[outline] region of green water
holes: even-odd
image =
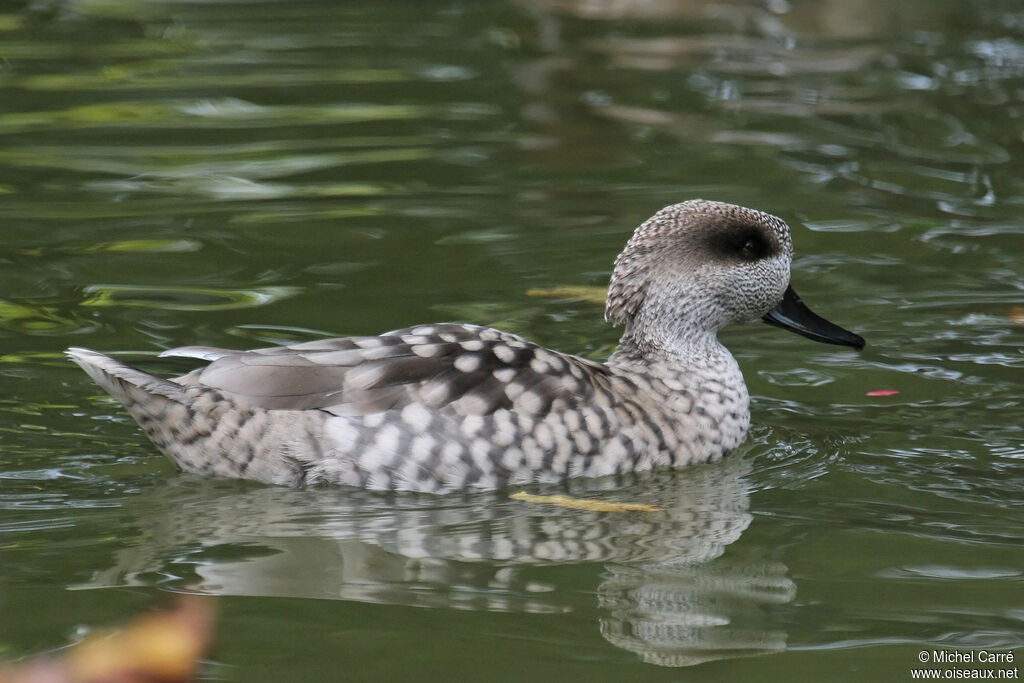
[[[1024,3],[980,0],[579,1],[314,3],[58,1],[0,2],[0,641],[0,659],[12,659],[78,640],[91,629],[121,622],[180,591],[221,596],[217,640],[202,675],[236,681],[549,681],[910,680],[921,650],[1014,652],[1024,658],[1024,272]],[[69,345],[89,346],[168,374],[183,366],[154,358],[161,349],[189,343],[248,347],[452,319],[500,326],[563,350],[601,358],[618,339],[593,302],[532,296],[532,289],[606,285],[612,260],[633,228],[661,206],[694,197],[731,201],[777,213],[795,228],[794,286],[817,311],[868,338],[864,353],[823,346],[763,325],[724,333],[751,387],[755,427],[743,449],[721,465],[567,485],[571,495],[659,504],[661,513],[603,513],[530,505],[496,494],[437,497],[327,490],[294,491],[178,475],[120,409],[59,353]]]

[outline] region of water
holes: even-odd
[[[1017,651],[1024,647],[1024,430],[1022,426],[1024,195],[1024,5],[1008,1],[572,2],[348,3],[113,2],[0,4],[0,375],[0,658],[11,659],[76,640],[91,628],[119,623],[180,590],[221,596],[217,644],[203,675],[231,680],[909,680],[921,649]],[[579,296],[539,297],[533,289],[605,286],[612,259],[636,224],[664,205],[700,195],[776,212],[795,226],[794,286],[817,311],[868,338],[864,353],[822,346],[766,326],[725,332],[751,387],[755,427],[742,450],[720,465],[567,485],[572,495],[661,505],[659,513],[598,513],[510,501],[508,493],[437,497],[332,490],[294,491],[177,475],[121,411],[59,354],[70,344],[114,352],[144,367],[170,373],[183,367],[154,357],[161,348],[190,343],[246,347],[454,319],[496,325],[567,351],[601,358],[618,339],[597,305]]]

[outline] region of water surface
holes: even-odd
[[[203,675],[231,680],[908,680],[922,649],[1021,651],[1024,641],[1024,432],[1021,425],[1024,333],[1022,114],[1024,109],[1024,8],[1016,2],[948,1],[632,2],[519,0],[445,3],[7,2],[0,4],[0,515],[0,657],[10,659],[78,640],[91,628],[121,622],[180,590],[221,596],[218,641]],[[149,369],[172,373],[184,367],[154,357],[163,348],[192,343],[246,347],[454,320],[499,326],[567,351],[602,359],[618,339],[598,305],[578,295],[539,297],[535,289],[605,286],[613,259],[633,228],[661,206],[693,197],[730,201],[777,213],[795,228],[794,286],[817,311],[868,338],[864,353],[822,346],[766,326],[727,330],[722,337],[740,360],[752,394],[755,426],[746,446],[720,465],[566,485],[575,496],[657,504],[660,513],[598,513],[510,501],[509,492],[437,497],[333,489],[296,491],[178,475],[120,409],[59,355],[70,344],[106,350]]]

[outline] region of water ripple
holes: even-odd
[[[200,287],[174,287],[131,285],[89,285],[82,290],[88,295],[80,305],[99,307],[116,306],[139,307],[168,310],[195,311],[225,310],[265,305],[298,294],[301,290],[295,287],[268,287],[252,289],[232,289]]]

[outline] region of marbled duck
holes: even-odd
[[[441,493],[685,465],[717,460],[744,441],[750,422],[748,393],[737,362],[716,336],[726,324],[764,320],[819,341],[862,348],[865,340],[811,313],[789,285],[792,248],[789,226],[774,215],[723,203],[695,200],[665,207],[638,228],[616,260],[609,289],[605,318],[625,328],[617,350],[604,364],[542,347],[514,334],[469,324],[445,323],[404,328],[376,336],[341,338],[245,351],[193,346],[168,350],[160,355],[199,358],[211,363],[173,380],[159,378],[87,349],[69,348],[67,355],[126,407],[156,446],[185,471],[293,486],[328,484]]]

